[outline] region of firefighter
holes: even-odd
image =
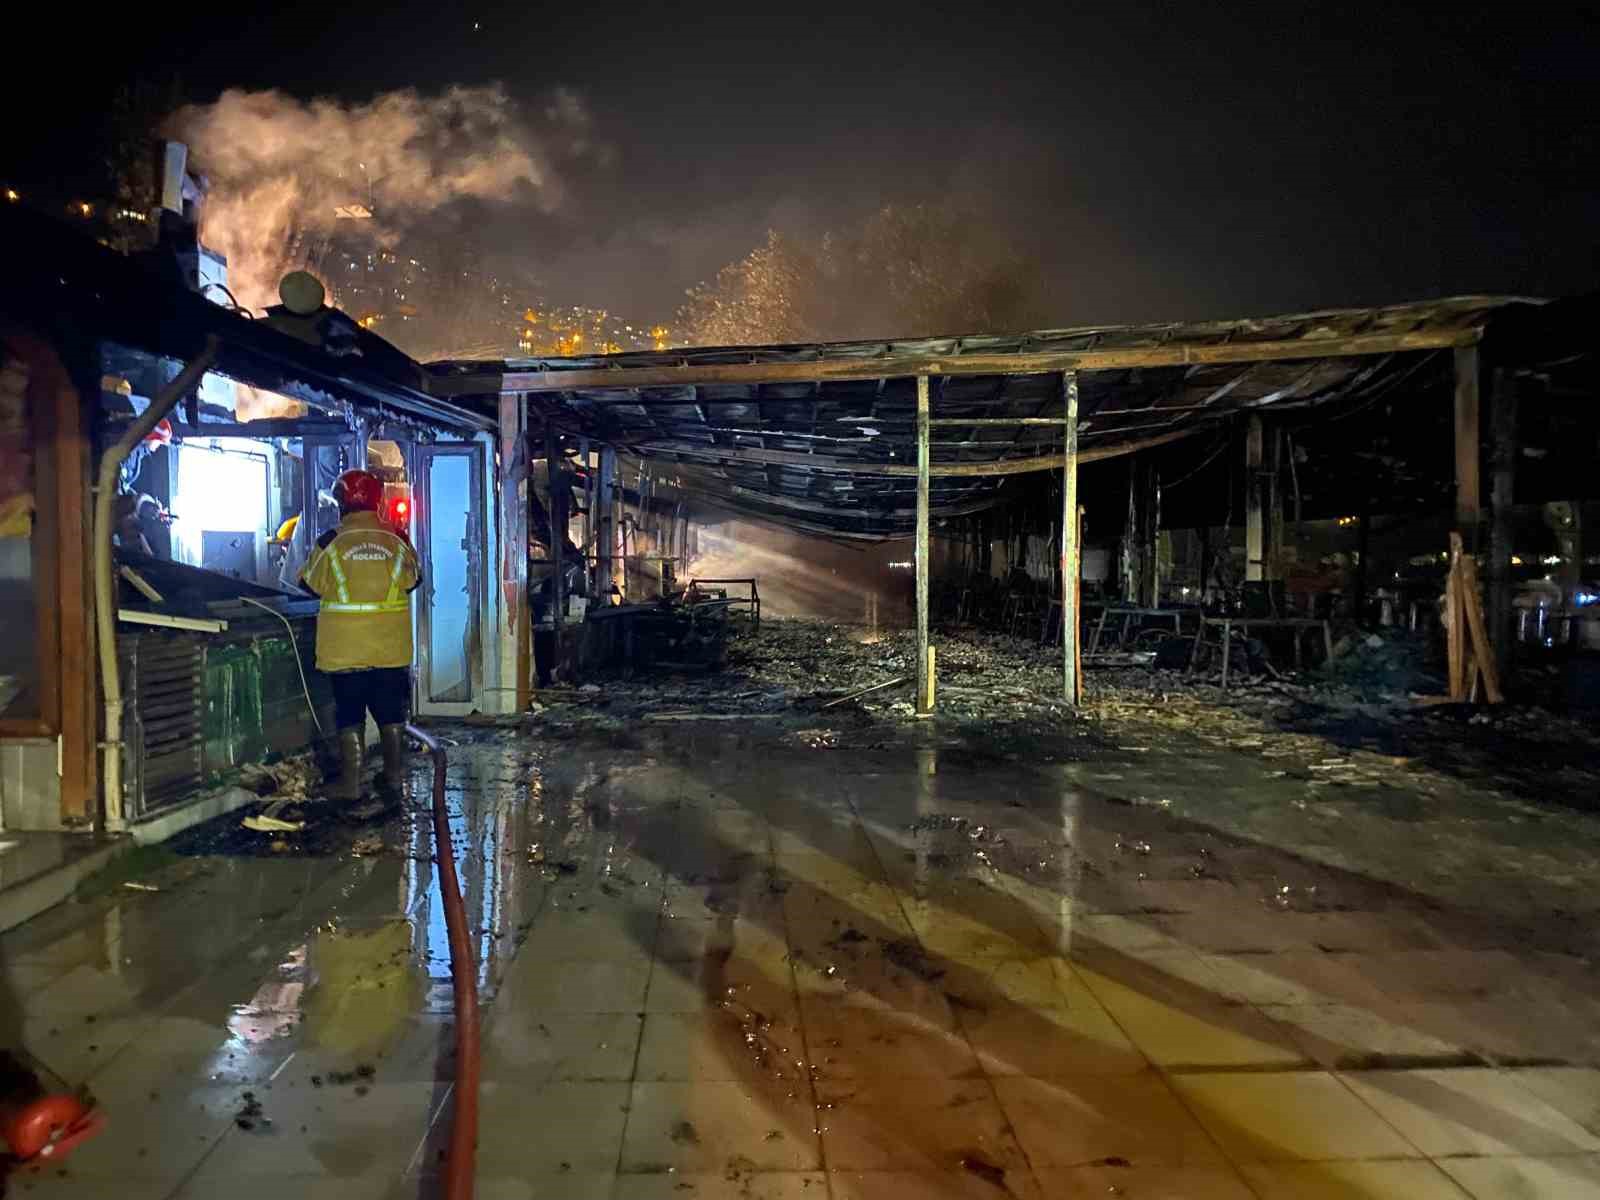
[[[370,711],[379,728],[383,757],[383,782],[390,794],[398,794],[404,779],[404,726],[407,718],[413,645],[409,595],[420,583],[420,566],[409,541],[380,518],[383,483],[365,470],[349,470],[338,478],[332,492],[341,514],[340,524],[319,538],[302,574],[302,584],[321,599],[316,638],[316,666],[330,677],[335,695],[341,774],[332,797],[347,801],[360,800],[365,716]]]

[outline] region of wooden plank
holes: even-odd
[[[929,636],[929,599],[931,538],[929,505],[930,491],[930,382],[927,375],[917,378],[916,416],[917,420],[917,483],[915,529],[915,586],[916,592],[917,668],[916,710],[919,715],[928,715],[932,710],[931,667]]]
[[[1454,392],[1454,434],[1457,522],[1463,533],[1465,546],[1471,551],[1477,550],[1479,517],[1481,509],[1480,473],[1480,435],[1479,353],[1476,345],[1456,347],[1454,358],[1455,383]]]
[[[1482,329],[1466,327],[1387,334],[1366,334],[1252,342],[1156,343],[1131,347],[1069,351],[820,358],[798,362],[702,363],[685,362],[669,365],[591,367],[530,371],[489,369],[479,374],[431,375],[426,382],[430,393],[438,398],[505,391],[548,392],[734,384],[798,383],[935,376],[1010,375],[1048,374],[1063,371],[1118,370],[1353,357],[1450,348],[1477,344]]]
[[[1069,370],[1062,375],[1068,421],[1061,464],[1062,480],[1061,546],[1063,683],[1065,700],[1074,706],[1080,702],[1080,629],[1077,581],[1081,566],[1081,549],[1078,524],[1077,481],[1077,419],[1079,403],[1079,391],[1077,373]]]
[[[823,455],[742,447],[689,447],[674,443],[649,441],[629,444],[625,449],[642,456],[655,458],[674,455],[690,459],[720,462],[745,462],[801,467],[825,473],[893,478],[918,476],[918,467],[902,463],[871,463],[831,458]],[[1062,459],[1060,452],[1051,455],[983,463],[930,464],[929,477],[991,477],[1061,469]],[[1079,464],[1108,459],[1172,443],[1209,429],[1210,425],[1198,423],[1191,427],[1121,445],[1080,450],[1076,456]]]
[[[565,548],[569,526],[568,507],[570,488],[565,485],[566,478],[565,459],[561,453],[559,433],[547,419],[544,432],[547,466],[547,509],[550,525],[549,555],[555,566],[552,588],[553,613],[551,618],[554,631],[553,652],[555,659],[554,671],[560,671],[563,629],[565,625],[567,601],[565,585],[566,567]]]
[[[1073,580],[1073,606],[1075,616],[1081,620],[1082,577],[1083,557],[1081,552],[1086,530],[1086,510],[1079,505],[1076,525],[1078,536],[1077,572]],[[1084,696],[1084,667],[1085,657],[1081,652],[1076,655],[1075,672],[1076,702],[1081,704]]]
[[[1463,555],[1461,560],[1462,602],[1465,611],[1478,671],[1482,674],[1486,699],[1492,704],[1502,703],[1504,699],[1497,667],[1485,626],[1483,608],[1478,586],[1476,563],[1471,556]]]
[[[929,423],[934,427],[998,427],[1041,426],[1060,427],[1067,423],[1068,418],[1034,417],[1016,417],[1014,418],[941,418],[931,419]],[[1108,414],[1097,414],[1103,417]]]
[[[1461,601],[1461,576],[1462,536],[1457,530],[1450,533],[1450,565],[1446,586],[1447,663],[1449,697],[1454,701],[1461,702],[1466,698],[1464,621]]]
[[[1514,517],[1513,506],[1518,449],[1518,380],[1509,370],[1497,369],[1492,374],[1491,407],[1491,474],[1488,583],[1488,629],[1496,666],[1503,674],[1509,666],[1514,624],[1512,559],[1514,548]]]
[[[527,418],[527,399],[519,394],[507,393],[499,397],[499,500],[498,504],[501,602],[505,612],[505,644],[501,645],[502,664],[501,687],[513,689],[514,712],[526,711],[532,696],[532,664],[531,617],[527,575],[530,480],[528,471]]]
[[[1245,505],[1246,581],[1258,582],[1266,579],[1266,518],[1265,489],[1263,480],[1265,435],[1263,417],[1254,412],[1249,418],[1245,446]]]

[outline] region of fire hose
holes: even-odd
[[[481,1069],[477,983],[465,908],[457,874],[446,804],[446,756],[438,741],[414,725],[406,725],[406,732],[428,750],[433,766],[432,811],[435,839],[435,854],[449,943],[455,1019],[455,1075],[451,1124],[443,1191],[444,1200],[471,1200],[474,1190],[479,1088]]]

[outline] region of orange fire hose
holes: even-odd
[[[440,890],[448,930],[455,1015],[456,1070],[453,1110],[443,1192],[445,1200],[471,1200],[474,1191],[479,1085],[481,1070],[478,1002],[475,970],[465,910],[455,864],[446,803],[446,755],[436,740],[412,724],[406,726],[408,734],[428,749],[433,765],[432,807]]]

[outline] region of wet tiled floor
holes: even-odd
[[[1426,816],[1377,794],[1308,788],[1245,757],[1156,746],[1107,762],[1027,767],[939,747],[830,752],[734,732],[687,729],[630,748],[541,744],[509,735],[452,747],[449,785],[486,1001],[478,1194],[487,1198],[766,1200],[1119,1196],[1182,1199],[1600,1197],[1600,988],[1590,964],[1596,818],[1515,812],[1466,792]],[[192,858],[106,896],[66,906],[0,938],[2,1035],[72,1082],[86,1080],[112,1116],[108,1130],[55,1171],[13,1177],[17,1196],[422,1198],[436,1193],[452,1080],[448,958],[425,821],[373,858]]]

